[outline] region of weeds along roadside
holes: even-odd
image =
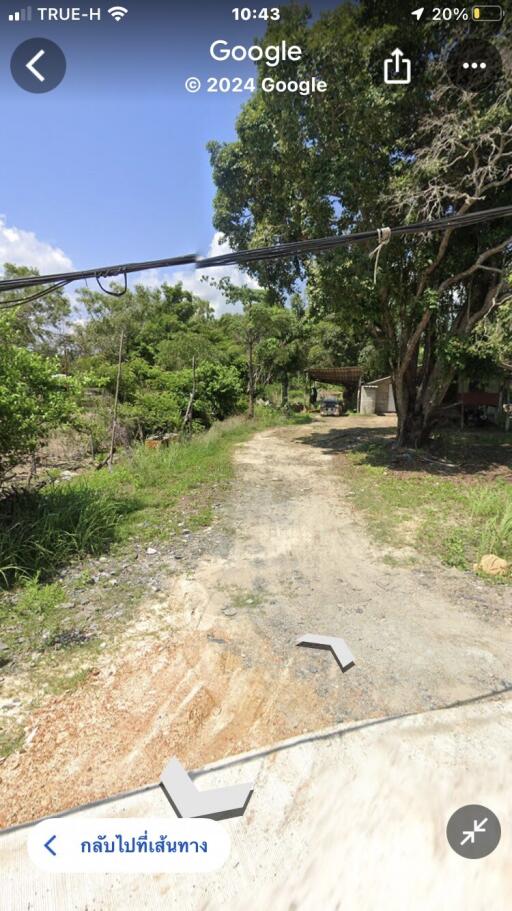
[[[184,526],[191,531],[214,521],[216,503],[233,472],[233,448],[259,430],[290,423],[304,423],[309,419],[301,416],[286,417],[283,413],[262,407],[252,422],[242,417],[232,417],[181,443],[155,450],[138,447],[121,457],[110,474],[105,468],[28,495],[0,514],[0,564],[3,568],[0,597],[0,673],[3,677],[2,705],[5,710],[0,730],[0,758],[20,749],[26,735],[25,724],[31,710],[48,696],[67,693],[81,686],[95,670],[101,649],[114,639],[149,591],[152,580],[151,556],[133,574],[128,570],[135,551],[145,551],[146,543],[153,542],[166,553],[182,535]]]
[[[404,472],[393,470],[389,460],[389,447],[385,445],[347,455],[344,478],[352,488],[352,503],[362,514],[375,540],[398,551],[403,547],[416,549],[417,553],[440,559],[443,563],[467,571],[486,554],[491,553],[512,563],[512,486],[508,480],[472,477],[470,484],[462,478],[444,478],[431,474],[405,476]],[[512,582],[511,573],[507,577],[496,581]]]
[[[192,497],[183,503],[183,496],[229,479],[232,470],[231,457],[233,447],[257,431],[291,421],[304,420],[297,416],[288,418],[273,409],[261,408],[252,422],[239,415],[215,424],[207,432],[195,435],[188,440],[155,450],[138,446],[121,457],[112,472],[105,470],[88,472],[79,478],[20,495],[0,502],[0,590],[9,589],[35,579],[45,583],[54,578],[57,572],[74,560],[104,553],[114,544],[138,534],[142,516],[146,533],[150,535],[172,533],[176,511],[191,513],[192,524],[208,524],[209,515],[206,499],[197,504]]]

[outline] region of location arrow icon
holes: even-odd
[[[253,792],[253,785],[246,784],[230,786],[208,791],[198,791],[189,775],[178,760],[173,757],[164,768],[160,781],[165,793],[178,816],[187,818],[206,817],[217,820],[243,815]]]
[[[350,650],[344,640],[338,637],[306,634],[308,635],[298,637],[296,644],[298,646],[309,646],[315,648],[327,648],[331,650],[342,671],[345,672],[355,664],[354,658]]]

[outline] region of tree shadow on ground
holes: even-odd
[[[421,475],[425,474],[467,480],[484,476],[490,479],[501,479],[512,482],[512,433],[506,433],[495,428],[486,428],[438,431],[428,445],[421,449],[400,448],[395,445],[395,427],[359,425],[343,427],[340,420],[340,426],[299,438],[298,443],[320,449],[329,455],[336,454],[345,455],[351,453],[364,455],[364,463],[369,466],[380,467],[402,474]]]

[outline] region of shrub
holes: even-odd
[[[121,515],[131,510],[132,505],[128,499],[123,502],[106,493],[91,489],[85,481],[49,488],[43,491],[28,491],[15,497],[0,501],[0,587],[9,587],[19,581],[37,576],[43,581],[53,576],[58,569],[77,557],[102,553],[115,538],[117,524]]]
[[[75,409],[75,383],[58,375],[58,365],[56,360],[44,357],[16,343],[11,317],[0,316],[0,330],[2,341],[0,348],[0,484],[7,471],[21,459],[35,450],[37,446],[47,435],[50,429],[71,419]]]

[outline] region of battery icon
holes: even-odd
[[[503,16],[503,11],[500,5],[485,5],[481,6],[476,6],[472,8],[472,18],[476,21],[495,21],[500,22]]]

